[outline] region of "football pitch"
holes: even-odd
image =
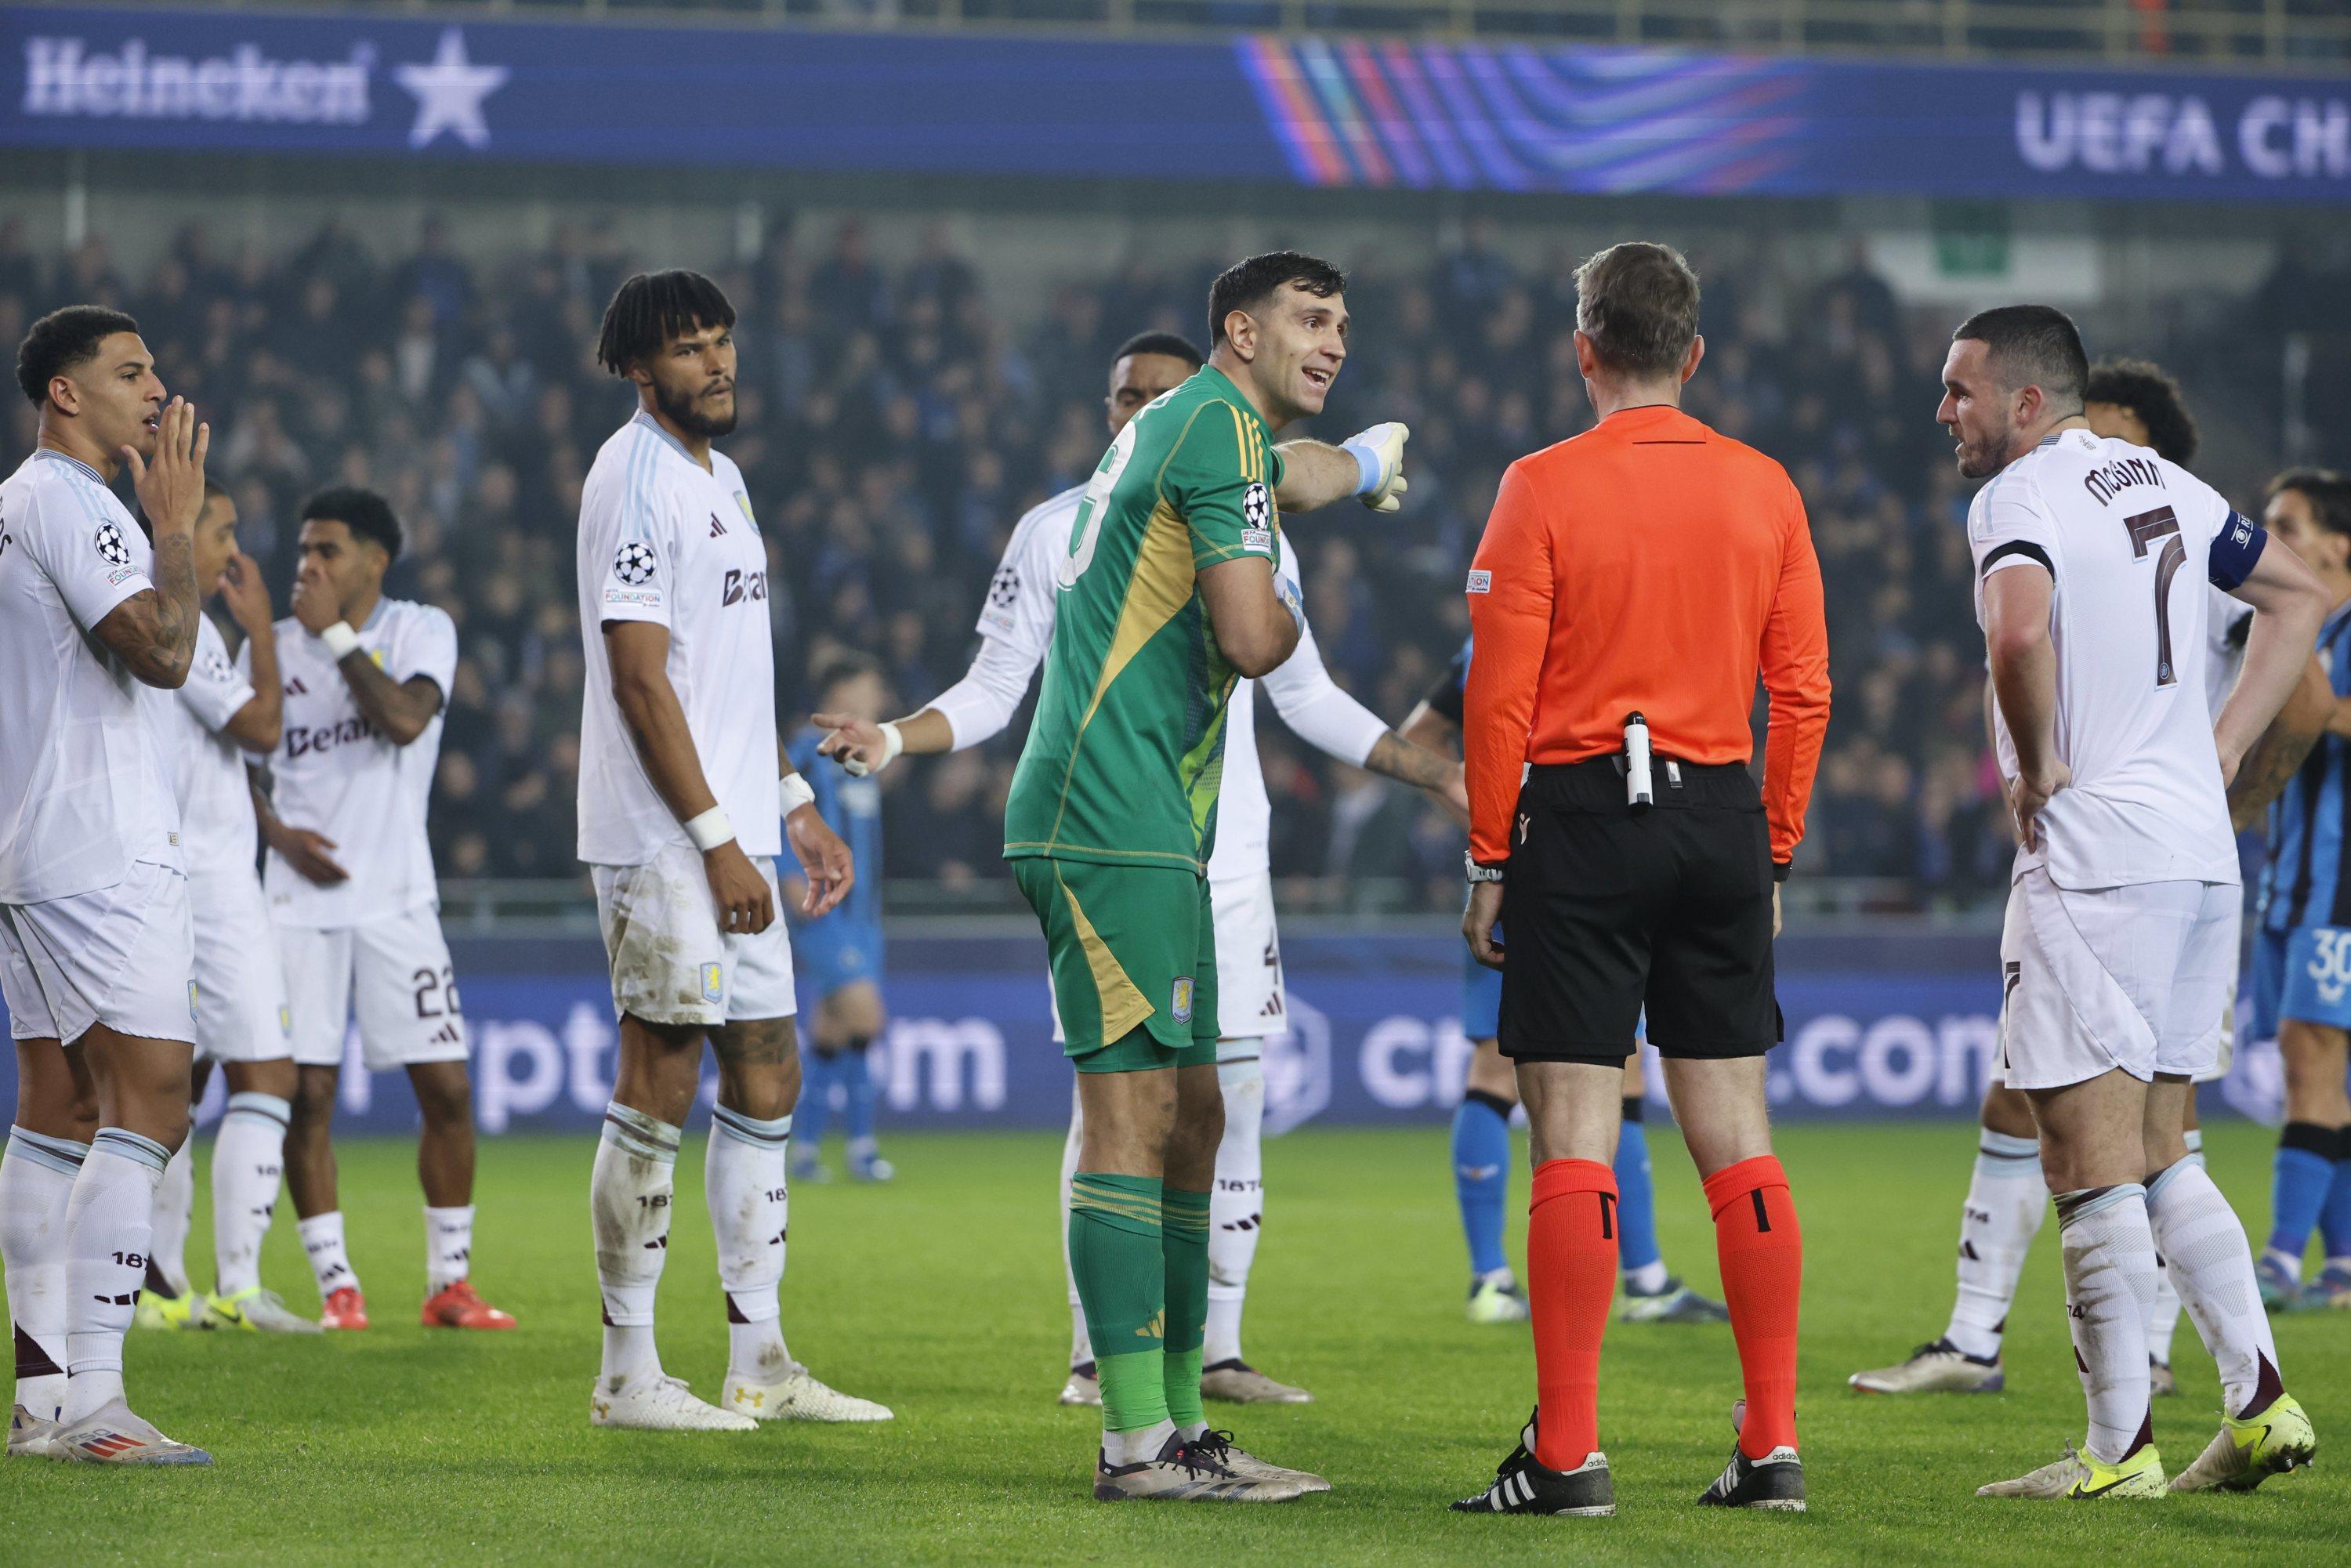
[[[482,1144],[476,1281],[522,1323],[509,1334],[460,1335],[417,1327],[423,1244],[409,1145],[356,1141],[342,1149],[344,1207],[376,1327],[327,1339],[134,1333],[129,1360],[136,1403],[166,1430],[214,1450],[211,1471],[143,1474],[18,1460],[0,1464],[0,1534],[13,1561],[440,1563],[1515,1563],[1596,1557],[1635,1563],[2204,1563],[2253,1552],[2275,1563],[2341,1562],[2351,1550],[2351,1314],[2288,1316],[2277,1324],[2283,1367],[2321,1432],[2319,1464],[2256,1492],[2095,1506],[1977,1500],[1972,1488],[2043,1464],[2082,1430],[2082,1403],[2064,1330],[2052,1220],[2037,1242],[2011,1327],[2005,1395],[1873,1400],[1846,1392],[1847,1373],[1896,1359],[1943,1326],[1972,1129],[1941,1124],[1784,1129],[1780,1141],[1807,1237],[1800,1416],[1812,1507],[1802,1517],[1700,1511],[1693,1500],[1728,1458],[1738,1369],[1728,1326],[1611,1325],[1604,1360],[1600,1421],[1622,1511],[1603,1521],[1454,1516],[1443,1504],[1486,1483],[1532,1401],[1532,1357],[1525,1328],[1472,1328],[1461,1316],[1465,1272],[1442,1131],[1304,1131],[1268,1145],[1269,1228],[1250,1285],[1248,1355],[1319,1396],[1308,1407],[1209,1407],[1249,1449],[1331,1477],[1333,1492],[1280,1506],[1096,1505],[1088,1496],[1094,1412],[1057,1407],[1067,1340],[1053,1201],[1058,1135],[900,1135],[887,1143],[901,1176],[887,1188],[795,1185],[784,1321],[795,1354],[835,1385],[895,1407],[884,1427],[774,1426],[746,1436],[595,1431],[586,1422],[600,1332],[585,1197],[591,1141],[508,1137]],[[681,1159],[661,1338],[666,1367],[715,1398],[726,1347],[695,1138]],[[1710,1226],[1680,1144],[1653,1125],[1660,1222],[1669,1264],[1709,1291],[1717,1281]],[[2168,1469],[2184,1468],[2215,1431],[2213,1366],[2182,1322],[2179,1397],[2158,1402],[2156,1433]],[[2266,1223],[2270,1134],[2232,1121],[2209,1133],[2212,1170],[2257,1229]],[[266,1275],[301,1311],[316,1304],[287,1206],[280,1206]],[[208,1209],[200,1155],[195,1271],[208,1276]],[[1521,1142],[1511,1245],[1521,1245],[1526,1174]]]

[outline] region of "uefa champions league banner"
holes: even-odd
[[[1784,938],[1779,988],[1788,1040],[1769,1057],[1768,1097],[1778,1118],[1971,1118],[1997,1052],[1998,963],[1988,941],[1923,936],[1864,941]],[[1294,937],[1283,943],[1290,1027],[1265,1041],[1269,1133],[1308,1125],[1439,1124],[1458,1100],[1470,1046],[1460,1030],[1459,940],[1434,932],[1429,936]],[[1041,944],[1032,939],[964,937],[892,944],[884,988],[892,1022],[869,1056],[884,1123],[899,1127],[1041,1129],[1067,1124],[1072,1073],[1051,1039]],[[599,946],[591,941],[460,940],[452,943],[471,1040],[478,1127],[485,1133],[594,1133],[611,1092],[618,1040]],[[400,1074],[368,1074],[350,1039],[338,1124],[348,1130],[406,1134],[414,1124],[413,1098]],[[2273,1045],[2241,1051],[2232,1077],[2206,1096],[2206,1109],[2274,1118],[2282,1089]],[[216,1073],[199,1122],[215,1118],[225,1094]],[[13,1056],[0,1070],[0,1103],[13,1103]],[[1654,1057],[1648,1061],[1651,1100],[1665,1102]],[[704,1105],[715,1103],[716,1078],[705,1070]]]
[[[626,164],[1306,183],[1314,186],[1608,193],[1812,195],[1854,193],[2339,203],[2351,192],[2351,86],[2337,78],[1740,56],[1495,43],[1241,37],[1225,41],[1123,41],[662,26],[658,21],[553,24],[168,9],[0,5],[0,145],[46,149],[145,149]]]

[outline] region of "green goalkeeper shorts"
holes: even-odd
[[[1216,1063],[1218,1031],[1216,952],[1207,881],[1191,871],[1029,857],[1011,862],[1015,880],[1042,925],[1065,1051],[1080,1071],[1129,1071]]]

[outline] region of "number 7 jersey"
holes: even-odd
[[[2242,584],[2267,538],[2206,484],[2147,449],[2076,429],[2056,433],[1997,475],[1974,498],[1969,519],[1979,623],[1984,620],[1984,586],[1996,571],[2037,566],[2053,579],[2050,627],[2056,655],[2056,750],[2073,779],[2043,809],[2041,849],[2020,849],[2016,871],[2044,864],[2056,885],[2075,890],[2172,881],[2236,883],[2241,878],[2207,696],[2210,583],[2225,590]],[[2001,776],[2014,778],[2018,757],[2004,716],[1994,714]]]
[[[1262,421],[1231,381],[1211,366],[1148,404],[1113,440],[1086,489],[1061,557],[1056,618],[1037,710],[1008,799],[1005,855],[1188,870],[1200,875],[1213,848],[1228,701],[1238,676],[1219,650],[1197,587],[1197,571],[1237,559],[1275,557],[1277,525],[1272,492],[1281,471]]]

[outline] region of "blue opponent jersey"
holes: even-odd
[[[819,756],[816,748],[824,732],[810,726],[799,732],[787,746],[788,756],[815,792],[815,804],[825,822],[844,841],[853,858],[855,882],[846,900],[823,919],[847,925],[879,927],[881,917],[882,845],[881,793],[875,779],[852,778],[835,760]],[[778,866],[779,875],[798,875],[797,863],[783,856]]]
[[[1445,674],[1425,696],[1432,710],[1452,722],[1458,730],[1462,724],[1465,705],[1467,675],[1472,653],[1473,639],[1466,639],[1460,650],[1449,664]]]
[[[2263,928],[2282,933],[2303,926],[2351,926],[2351,883],[2343,875],[2347,809],[2351,810],[2351,792],[2346,792],[2346,775],[2351,775],[2351,741],[2327,733],[2314,747],[2301,769],[2269,809],[2267,853],[2260,891]],[[2333,613],[2323,626],[2316,649],[2335,697],[2351,696],[2351,604]]]

